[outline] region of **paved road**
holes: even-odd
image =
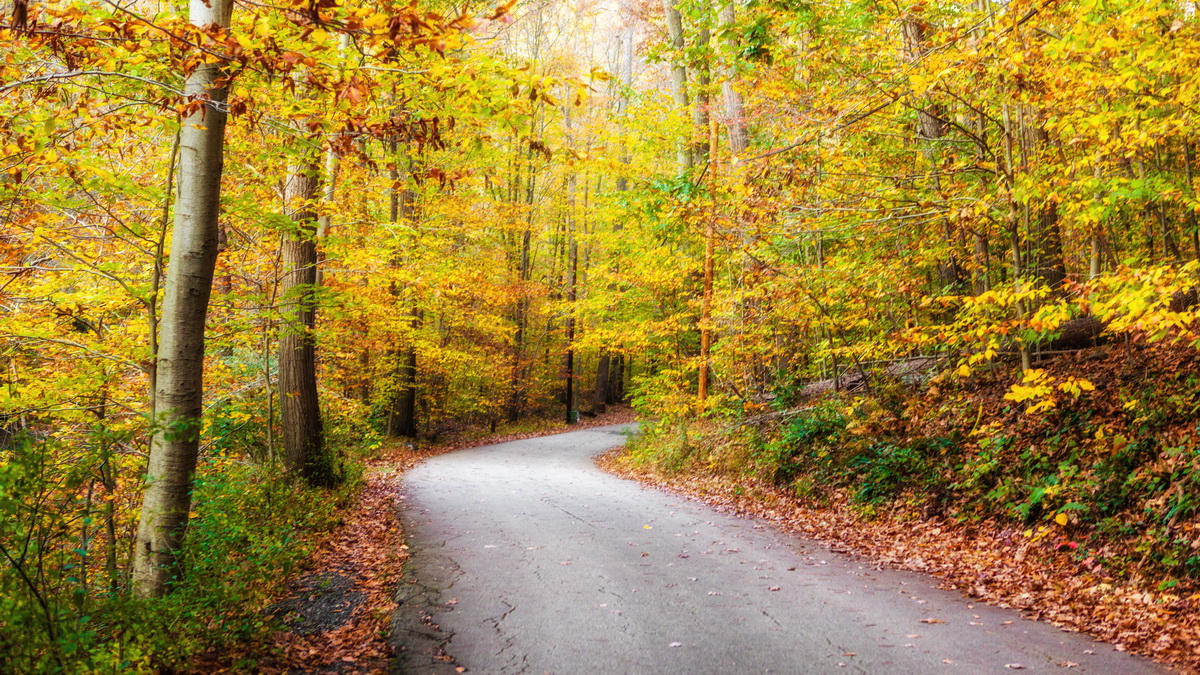
[[[1047,672],[1139,673],[1162,672],[1158,667],[1082,636],[1023,619],[1016,612],[985,606],[937,588],[929,577],[874,569],[869,563],[830,552],[826,546],[781,533],[770,525],[717,512],[704,505],[645,488],[596,470],[591,457],[624,442],[622,427],[605,427],[461,451],[432,458],[407,474],[403,516],[412,556],[395,628],[400,651],[397,672],[454,672],[454,665],[473,673],[978,673]],[[430,657],[441,646],[454,661],[452,666]]]

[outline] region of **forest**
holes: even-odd
[[[379,454],[475,434],[569,424],[630,404],[643,423],[619,470],[820,505],[874,524],[924,519],[1016,532],[1032,555],[1069,568],[1078,588],[1105,588],[1076,622],[1115,636],[1128,615],[1195,628],[1200,611],[1200,338],[1195,321],[1200,295],[1200,18],[1191,0],[508,0],[502,5],[476,0],[279,0],[0,0],[0,672],[117,672],[186,669],[192,655],[270,630],[265,608],[361,491]],[[1132,649],[1176,663],[1200,663],[1200,638],[1183,628],[1125,638]],[[1146,613],[1111,616],[1136,595]]]

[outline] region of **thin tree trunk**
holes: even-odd
[[[572,415],[574,408],[575,352],[574,348],[576,327],[575,310],[578,255],[578,244],[576,239],[573,215],[568,215],[568,260],[566,298],[567,306],[566,327],[565,382],[566,414],[566,421],[569,425],[575,421]],[[573,175],[570,180],[574,183]],[[572,185],[571,191],[575,190]]]
[[[180,134],[179,192],[169,268],[167,273],[156,370],[155,412],[162,423],[155,426],[146,476],[147,483],[132,560],[133,593],[142,598],[163,596],[170,580],[178,574],[177,554],[184,537],[191,504],[193,479],[198,453],[203,405],[203,375],[206,321],[217,253],[217,226],[220,203],[227,92],[222,62],[198,64],[187,77],[185,92],[195,100],[209,100],[183,118]],[[233,6],[232,0],[189,0],[189,20],[193,26],[229,28]]]
[[[938,152],[936,144],[945,134],[946,130],[942,118],[942,111],[936,103],[926,100],[918,109],[917,138],[928,167],[931,185],[934,191],[941,192]],[[906,61],[916,64],[926,54],[925,37],[925,26],[917,16],[910,15],[905,17],[901,25],[904,52]],[[948,289],[953,293],[961,292],[963,276],[961,266],[952,249],[949,255],[937,264],[939,290]],[[943,219],[944,235],[948,243],[953,247],[954,235],[949,219]]]
[[[701,345],[698,398],[702,404],[707,400],[709,386],[710,354],[712,339],[712,316],[714,260],[715,246],[715,222],[717,215],[717,128],[715,118],[710,120],[709,136],[710,178],[711,208],[706,229],[703,280],[702,310],[700,319]]]
[[[711,71],[709,67],[710,58],[701,58],[697,69],[697,78],[694,97],[694,104],[691,108],[692,123],[693,127],[691,134],[694,140],[691,150],[692,161],[693,165],[701,164],[707,161],[709,156],[707,135],[711,110]],[[705,17],[703,25],[699,29],[696,41],[696,48],[701,49],[707,48],[710,41],[710,30],[708,26],[709,19]]]
[[[536,173],[532,165],[533,153],[531,148],[528,157],[530,162],[525,200],[528,210],[524,231],[521,237],[518,276],[520,287],[519,299],[517,303],[516,330],[514,337],[514,352],[510,382],[511,390],[508,411],[508,421],[516,421],[524,410],[525,394],[522,385],[524,372],[526,332],[530,305],[526,286],[531,277],[532,233],[534,213],[534,199],[536,184]]]
[[[1185,208],[1186,219],[1192,245],[1194,259],[1200,260],[1200,227],[1195,210],[1191,208]],[[1185,139],[1183,142],[1185,175],[1186,179],[1187,193],[1194,198],[1195,194],[1193,178],[1193,171],[1194,155],[1190,141]]]
[[[417,376],[418,356],[415,341],[417,332],[421,325],[421,315],[415,295],[410,297],[408,309],[410,332],[402,347],[392,351],[396,364],[395,376],[399,386],[391,402],[386,431],[389,436],[415,439],[417,435]],[[391,146],[393,161],[390,175],[392,182],[390,197],[390,219],[393,224],[403,220],[414,227],[417,214],[416,196],[408,183],[413,172],[412,163],[407,144],[402,147],[393,139]],[[394,265],[399,263],[399,256],[393,256]],[[398,289],[393,289],[393,295],[399,297]],[[400,162],[403,162],[403,175],[400,170]]]

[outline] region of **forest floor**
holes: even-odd
[[[267,611],[282,627],[262,640],[238,645],[217,655],[205,655],[194,660],[191,670],[198,673],[242,672],[275,673],[350,673],[361,675],[389,672],[392,653],[389,639],[396,592],[408,556],[397,508],[404,473],[425,458],[461,449],[632,421],[635,417],[629,407],[613,406],[603,415],[584,417],[574,425],[544,419],[516,432],[464,430],[436,443],[415,445],[402,441],[390,442],[367,461],[361,495],[341,514],[340,525],[319,542],[308,567],[291,581],[290,590]]]
[[[682,496],[698,499],[726,512],[769,519],[783,530],[826,543],[835,552],[859,555],[880,566],[930,574],[941,581],[940,586],[1003,608],[1016,608],[1029,618],[1048,622],[1065,630],[1083,632],[1112,643],[1117,650],[1143,654],[1185,673],[1200,673],[1200,593],[1184,599],[1167,593],[1154,593],[1120,580],[1098,584],[1069,555],[1064,555],[1057,539],[1028,540],[1018,528],[992,522],[965,523],[942,517],[929,518],[909,510],[880,511],[867,518],[853,506],[848,490],[835,493],[822,505],[801,503],[783,488],[761,481],[690,471],[668,473],[623,461],[624,449],[618,448],[597,459],[604,470]]]

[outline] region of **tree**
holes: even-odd
[[[318,219],[315,211],[320,177],[319,153],[303,138],[299,157],[292,159],[284,185],[285,214],[292,222],[283,236],[282,250],[283,272],[280,288],[282,320],[279,341],[279,381],[285,464],[289,472],[303,478],[313,485],[330,486],[336,479],[331,459],[326,451],[317,385],[315,328],[318,282],[318,264],[317,243]]]
[[[188,76],[185,87],[188,104],[181,123],[178,191],[170,259],[165,286],[156,369],[155,409],[157,414],[146,477],[146,486],[133,556],[132,576],[135,592],[142,597],[162,596],[176,571],[177,555],[184,536],[191,507],[193,479],[199,444],[204,388],[205,325],[217,254],[227,97],[229,82],[221,57],[204,56]],[[210,43],[231,24],[233,0],[190,0],[188,21],[209,36]]]

